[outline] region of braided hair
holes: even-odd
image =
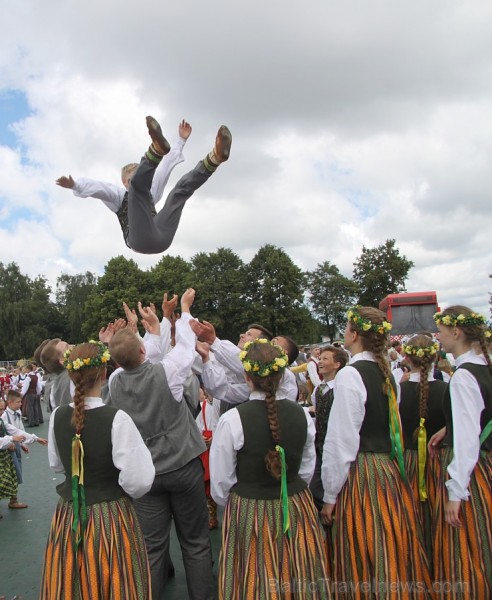
[[[88,390],[94,387],[101,375],[101,370],[106,368],[103,366],[84,368],[77,370],[70,370],[69,373],[70,378],[75,385],[74,404],[74,410],[71,421],[77,433],[81,433],[84,427],[85,415],[85,398]],[[68,356],[69,360],[73,362],[77,359],[96,358],[100,353],[100,346],[94,343],[87,342],[78,345],[72,348]]]
[[[275,445],[280,445],[281,434],[278,419],[278,412],[275,396],[281,380],[284,368],[275,371],[271,371],[268,375],[260,376],[251,371],[246,374],[251,381],[255,389],[266,394],[265,401],[269,426]],[[247,347],[245,359],[249,361],[253,361],[262,364],[269,364],[277,358],[282,358],[282,350],[277,346],[271,343],[252,343]],[[270,449],[265,456],[265,461],[266,467],[270,474],[276,479],[280,479],[281,475],[281,460],[279,452],[275,449]]]
[[[434,353],[426,352],[421,352],[420,355],[414,352],[405,352],[407,358],[414,367],[419,369],[420,377],[420,382],[418,387],[419,393],[419,418],[427,418],[427,407],[429,391],[429,386],[428,375],[434,363],[436,355],[436,350]],[[404,346],[404,351],[407,346],[410,346],[418,351],[418,349],[430,348],[434,343],[432,338],[423,334],[417,334],[409,339]],[[419,428],[417,428],[413,436],[417,436]]]

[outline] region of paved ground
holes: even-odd
[[[4,515],[0,522],[0,546],[2,557],[0,564],[0,600],[13,600],[34,600],[38,598],[44,551],[51,520],[58,498],[55,487],[61,480],[62,476],[54,473],[49,469],[47,457],[47,448],[37,444],[32,444],[29,455],[23,455],[23,464],[24,482],[19,488],[19,500],[28,503],[29,508],[22,510],[8,510],[8,500],[0,500],[0,512]],[[173,531],[171,551],[176,570],[176,576],[166,587],[166,599],[171,600],[185,600],[188,596],[179,546]],[[211,536],[214,560],[216,565],[220,546],[220,529],[211,532]],[[48,425],[48,417],[45,416],[45,424],[31,430],[41,437],[47,437]]]

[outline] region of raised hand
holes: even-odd
[[[154,311],[149,307],[143,307],[141,303],[142,302],[138,302],[138,309],[141,316],[141,320],[142,324],[147,332],[151,334],[158,335],[160,334],[160,323],[158,318]]]
[[[214,342],[216,338],[216,334],[214,326],[210,323],[206,321],[200,322],[196,320],[189,323],[194,333],[196,334],[200,341],[207,342],[210,346]]]
[[[62,176],[58,179],[57,179],[55,183],[59,186],[64,188],[71,189],[75,186],[75,182],[71,175],[67,176]]]
[[[195,347],[196,351],[200,356],[202,358],[202,362],[204,363],[208,362],[209,358],[210,348],[209,344],[205,342],[197,341]],[[191,327],[191,323],[194,321],[190,321],[190,325]]]
[[[111,321],[107,326],[100,329],[99,334],[99,341],[100,341],[105,344],[108,344],[111,340],[115,332],[114,329],[114,325]]]
[[[179,125],[178,130],[179,135],[181,139],[187,140],[190,136],[192,132],[192,128],[190,124],[183,119]]]
[[[192,288],[188,288],[184,293],[181,298],[181,306],[182,312],[190,312],[190,309],[193,304],[195,296],[195,290]]]
[[[162,306],[163,316],[171,321],[171,318],[177,307],[178,303],[178,297],[176,293],[169,301],[167,293],[164,293],[163,297]]]
[[[134,333],[138,333],[137,323],[138,325],[138,317],[135,310],[129,308],[127,304],[123,301],[123,306],[128,326]]]

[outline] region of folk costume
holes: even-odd
[[[471,350],[456,358],[456,369],[444,398],[444,410],[446,422],[446,436],[437,459],[431,463],[436,484],[436,500],[433,514],[434,532],[434,576],[436,581],[447,582],[452,586],[452,591],[443,592],[441,598],[492,598],[492,376],[484,356]],[[462,527],[453,527],[444,521],[444,506],[448,499],[452,501],[461,500],[460,518]]]
[[[314,437],[315,433],[313,420],[308,412],[294,402],[277,397],[278,419],[280,430],[289,433],[281,438],[287,467],[284,503],[281,499],[281,483],[266,470],[264,455],[274,445],[268,422],[264,393],[253,390],[248,401],[225,413],[219,422],[213,440],[210,459],[212,495],[219,505],[226,505],[223,522],[221,554],[219,560],[219,599],[247,598],[330,598],[325,561],[325,551],[321,526],[308,486],[315,464]],[[290,529],[284,533],[287,516],[290,520]]]
[[[404,443],[404,453],[405,471],[412,489],[415,503],[419,512],[424,532],[426,548],[430,563],[432,567],[432,527],[430,506],[434,503],[435,493],[435,486],[428,467],[429,461],[427,446],[427,441],[445,425],[445,420],[442,405],[447,386],[443,381],[435,380],[432,370],[428,373],[428,393],[425,419],[422,423],[419,414],[419,402],[420,372],[411,373],[408,380],[400,384],[401,398],[399,407]]]
[[[335,377],[334,398],[323,451],[322,476],[325,504],[336,504],[333,528],[334,559],[333,576],[337,598],[366,599],[375,597],[393,599],[430,597],[421,593],[422,588],[430,589],[431,583],[420,523],[410,487],[404,480],[402,447],[396,399],[398,389],[394,381],[389,382],[393,390],[383,389],[384,378],[372,352],[362,351],[353,356],[350,365],[340,370]],[[419,583],[419,590],[408,591],[407,586]]]
[[[17,496],[18,483],[15,466],[12,458],[13,453],[8,447],[13,443],[12,436],[8,434],[4,423],[2,419],[0,419],[0,499],[6,498],[10,499]]]
[[[40,600],[51,600],[55,598],[66,600],[76,599],[107,600],[114,598],[138,600],[151,598],[150,575],[144,539],[131,499],[140,497],[151,488],[155,472],[151,456],[131,418],[125,412],[104,405],[100,397],[85,397],[85,425],[80,435],[83,451],[80,463],[74,460],[74,443],[75,429],[71,423],[74,403],[54,409],[50,420],[48,449],[50,466],[55,472],[65,472],[66,480],[56,487],[61,497],[54,514],[46,547]]]

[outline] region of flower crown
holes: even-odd
[[[265,377],[273,373],[278,372],[288,366],[288,359],[287,355],[281,347],[263,338],[259,338],[245,344],[242,351],[240,352],[239,357],[243,365],[244,370],[248,373],[256,375],[260,377]],[[273,359],[269,362],[265,363],[257,360],[253,360],[247,357],[248,351],[252,346],[257,344],[269,344],[280,352],[280,356]]]
[[[435,313],[433,317],[435,322],[439,325],[452,326],[473,326],[482,325],[486,324],[486,320],[484,316],[478,313],[473,312],[469,315],[461,314],[457,315],[453,314],[449,314],[443,315],[442,311],[437,313]]]
[[[384,335],[392,329],[392,324],[385,320],[381,323],[373,323],[371,320],[363,318],[360,314],[359,311],[360,306],[354,306],[348,311],[346,315],[349,321],[353,323],[358,331],[362,331],[366,332],[371,330],[381,335]]]
[[[416,346],[412,345],[411,340],[403,345],[403,350],[406,355],[413,355],[422,358],[426,355],[431,356],[435,356],[439,349],[439,342],[434,342],[427,346]]]
[[[106,346],[101,341],[90,340],[89,343],[98,346],[99,352],[97,356],[85,358],[77,358],[72,361],[69,358],[73,348],[68,349],[64,354],[64,361],[63,363],[66,369],[70,371],[77,371],[84,368],[90,368],[104,366],[110,359],[110,353]]]

